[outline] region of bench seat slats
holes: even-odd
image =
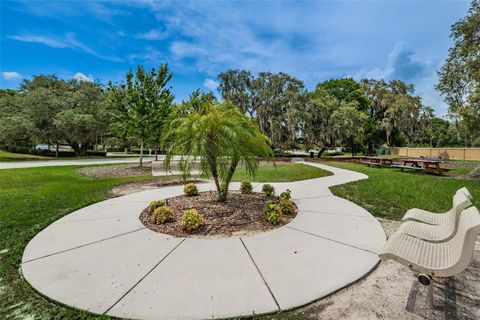
[[[407,221],[403,223],[398,232],[405,234],[428,241],[433,242],[441,242],[446,241],[450,239],[454,236],[456,229],[456,221],[448,221],[447,223],[439,225],[433,225],[412,221]]]

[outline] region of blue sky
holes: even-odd
[[[52,73],[67,79],[97,80],[101,82],[122,81],[125,72],[139,64],[151,68],[167,62],[174,74],[172,85],[177,102],[185,98],[196,88],[215,91],[217,74],[228,69],[246,69],[255,73],[261,71],[286,72],[304,81],[309,90],[322,80],[339,77],[400,79],[416,85],[418,94],[441,115],[446,115],[446,106],[434,88],[436,72],[442,64],[451,45],[450,26],[467,13],[469,1],[287,1],[227,1],[166,2],[148,1],[2,1],[0,38],[1,88],[16,88],[23,78],[28,78],[35,74]]]

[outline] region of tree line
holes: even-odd
[[[474,0],[467,16],[452,26],[453,46],[439,74],[437,88],[449,106],[448,120],[436,117],[431,107],[425,105],[415,91],[414,85],[398,80],[365,79],[358,81],[351,78],[332,79],[318,83],[310,92],[301,80],[285,73],[261,72],[255,75],[246,70],[228,70],[218,75],[219,84],[218,91],[222,101],[230,102],[255,122],[261,133],[269,137],[273,150],[312,149],[322,151],[330,147],[344,146],[353,153],[360,151],[372,153],[380,146],[429,146],[433,147],[456,146],[480,146],[480,0]],[[23,81],[18,90],[0,90],[0,147],[20,146],[29,147],[42,143],[52,146],[68,145],[80,156],[97,146],[123,148],[138,146],[142,155],[144,147],[158,150],[168,148],[168,142],[163,139],[166,121],[171,113],[188,105],[198,109],[206,101],[217,103],[215,95],[197,90],[181,103],[175,103],[170,84],[172,74],[165,63],[154,69],[146,70],[141,66],[127,72],[123,82],[104,84],[61,79],[54,75],[38,75]]]

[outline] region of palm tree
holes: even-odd
[[[181,157],[180,164],[184,175],[188,175],[191,161],[199,160],[201,173],[214,179],[218,195],[218,201],[227,201],[229,183],[239,163],[243,163],[248,173],[253,176],[259,164],[259,157],[271,158],[272,151],[269,145],[269,139],[261,133],[253,120],[249,118],[237,108],[228,102],[216,103],[213,99],[206,97],[201,104],[185,102],[173,111],[170,117],[164,141],[167,145],[166,167],[169,167],[173,154]]]

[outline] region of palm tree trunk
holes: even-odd
[[[228,196],[228,190],[229,184],[238,164],[238,159],[234,158],[231,163],[223,186],[221,191],[219,195],[219,201],[222,202],[226,201]]]

